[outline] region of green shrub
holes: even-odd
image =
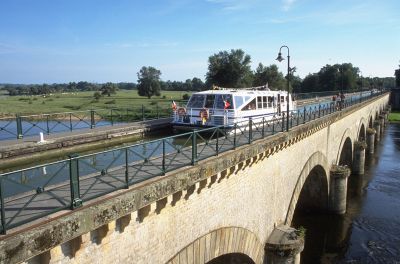
[[[189,94],[183,94],[182,99],[184,100],[188,100],[190,98]]]
[[[31,98],[22,97],[17,100],[22,101],[29,101],[30,99]]]
[[[35,101],[39,99],[36,97],[33,98],[34,102]]]
[[[105,104],[116,104],[116,100],[112,99],[114,100],[107,101],[103,103]]]

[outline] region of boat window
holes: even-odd
[[[280,99],[281,103],[284,103],[285,99],[284,96],[280,96]]]
[[[245,96],[244,98],[246,99],[244,100],[245,102],[249,100],[251,97],[252,96]]]
[[[267,96],[263,96],[263,107],[265,110],[268,106]]]
[[[243,109],[244,110],[256,110],[256,98],[253,99],[253,100],[246,105]]]
[[[263,97],[259,96],[257,98],[257,107],[258,109],[262,109],[262,98]]]
[[[244,103],[244,98],[241,96],[234,96],[235,106],[236,109],[241,107]]]
[[[205,95],[199,94],[196,94],[192,95],[188,103],[187,107],[190,108],[201,108],[205,105],[204,104]]]
[[[217,109],[233,109],[232,95],[230,94],[226,94],[222,95],[216,95],[215,98],[215,108]],[[230,105],[226,108],[225,107],[225,102],[223,101],[227,101],[229,104]]]
[[[214,103],[215,95],[208,94],[207,96],[206,94],[205,108],[212,108],[214,107]]]
[[[274,105],[274,97],[270,96],[268,96],[268,107],[273,107]]]

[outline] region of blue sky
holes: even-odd
[[[400,0],[202,0],[149,0],[145,1],[121,0],[0,0],[0,83],[45,83],[79,81],[104,82],[137,81],[137,73],[142,66],[153,66],[162,71],[162,79],[183,81],[188,78],[198,77],[204,80],[208,64],[208,57],[220,51],[241,48],[251,56],[253,70],[260,61],[265,65],[276,63],[285,72],[286,62],[279,63],[275,61],[280,45],[286,45],[290,47],[291,64],[297,68],[297,74],[303,77],[309,73],[317,72],[325,64],[349,62],[360,68],[364,76],[391,76],[400,63]]]

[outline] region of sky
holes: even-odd
[[[283,73],[287,68],[287,60],[280,63],[275,60],[280,47],[285,44],[290,50],[290,64],[298,69],[296,74],[303,78],[310,73],[318,72],[323,65],[349,62],[360,69],[364,76],[392,77],[400,62],[400,0],[144,0],[0,0],[0,83],[61,83],[74,81],[105,82],[137,82],[137,73],[142,66],[151,66],[161,70],[161,79],[181,81],[195,77],[205,80],[209,56],[225,50],[240,49],[251,56],[253,71],[260,62],[266,65],[277,64]],[[287,56],[287,50],[283,49],[283,56]]]

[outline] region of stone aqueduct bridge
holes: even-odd
[[[338,165],[352,165],[354,160],[355,170],[361,170],[365,145],[357,142],[366,140],[372,147],[374,134],[370,128],[375,126],[378,137],[389,98],[387,93],[362,103],[283,132],[210,158],[192,166],[141,183],[131,189],[118,191],[73,211],[61,212],[42,223],[7,234],[0,240],[0,263],[170,263],[206,263],[221,256],[232,253],[242,254],[256,263],[276,263],[297,254],[302,248],[302,239],[298,236],[280,236],[286,234],[296,208],[320,209],[343,214],[346,204],[347,170]]]

